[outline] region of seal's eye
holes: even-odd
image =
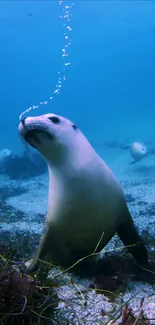
[[[52,121],[52,122],[56,124],[60,123],[60,119],[58,117],[55,116],[47,118]]]
[[[74,130],[78,130],[78,127],[76,125],[72,125],[72,126]]]

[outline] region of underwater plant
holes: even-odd
[[[42,281],[38,273],[34,278],[27,275],[22,271],[22,264],[17,267],[13,263],[7,256],[4,252],[4,248],[1,244],[0,249],[0,325],[21,324],[27,324],[31,325],[40,324],[47,324],[51,320],[52,314],[52,310],[57,306],[58,300],[54,288],[50,282],[46,277],[44,278],[42,273]]]

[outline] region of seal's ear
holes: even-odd
[[[75,125],[72,125],[73,128],[76,132],[78,129],[79,128]]]

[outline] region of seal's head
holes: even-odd
[[[130,149],[130,153],[132,157],[135,161],[138,161],[144,158],[145,155],[146,157],[147,153],[147,149],[143,144],[138,142],[135,142],[131,144]]]
[[[67,119],[61,116],[53,114],[47,114],[34,117],[28,117],[22,120],[19,125],[19,132],[22,137],[33,147],[37,149],[42,154],[49,164],[53,164],[57,166],[62,162],[68,162],[72,160],[78,159],[81,155],[86,154],[87,147],[91,148],[89,144],[85,137],[80,131],[77,126]],[[90,148],[88,151],[90,152]]]

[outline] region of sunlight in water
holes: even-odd
[[[58,70],[58,75],[55,89],[49,98],[49,100],[42,101],[37,105],[30,106],[30,107],[23,112],[21,114],[19,117],[20,121],[22,119],[24,115],[32,110],[36,109],[41,105],[47,105],[49,101],[54,99],[55,96],[59,94],[63,83],[66,79],[66,72],[68,68],[70,65],[68,50],[71,44],[71,33],[72,29],[70,24],[72,15],[71,13],[74,3],[73,3],[66,5],[67,1],[65,0],[61,0],[58,2],[61,9],[61,13],[59,16],[59,20],[60,18],[63,22],[64,32],[64,46],[62,49],[63,66],[61,70],[59,72]],[[69,3],[72,1],[68,1]]]

